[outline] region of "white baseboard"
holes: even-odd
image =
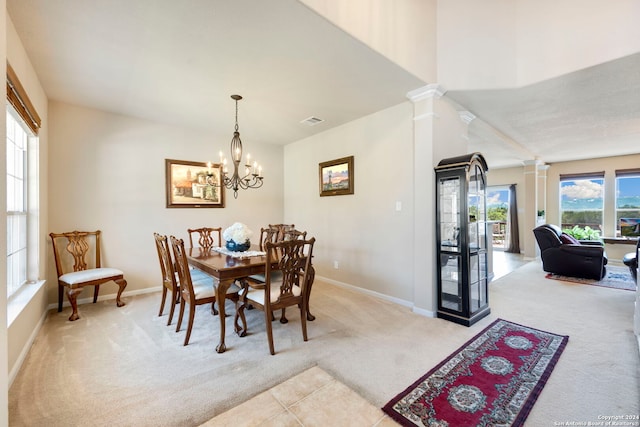
[[[411,308],[412,312],[427,317],[436,317],[434,312],[416,307],[412,302],[384,294],[359,287],[332,279],[321,276],[315,276],[320,280],[324,282],[360,293],[407,307]]]

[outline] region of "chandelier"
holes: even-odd
[[[220,160],[220,168],[222,172],[222,180],[221,184],[234,191],[234,198],[237,198],[239,189],[260,188],[263,184],[262,168],[255,160],[252,165],[250,154],[246,155],[246,162],[244,166],[244,174],[240,176],[241,163],[243,150],[239,132],[238,119],[238,102],[243,97],[239,95],[230,95],[236,104],[235,115],[235,128],[231,144],[231,157],[233,164],[233,174],[229,177],[227,166],[227,160],[223,155],[222,151],[219,152]],[[213,180],[213,176],[211,175],[207,177],[207,184],[214,186],[222,186]],[[212,163],[209,163],[209,169]]]

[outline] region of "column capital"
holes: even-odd
[[[430,84],[420,88],[410,91],[406,95],[409,100],[415,103],[425,99],[432,98],[439,98],[443,96],[446,92],[445,88],[439,84]]]
[[[458,111],[459,116],[462,121],[467,125],[469,125],[476,117],[475,115],[468,111]]]

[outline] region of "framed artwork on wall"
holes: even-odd
[[[330,196],[354,194],[354,156],[350,156],[334,160],[319,163],[320,196]]]
[[[166,179],[166,208],[225,208],[224,187],[220,185],[221,179],[221,165],[179,160],[165,159]]]

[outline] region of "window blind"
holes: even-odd
[[[19,80],[15,72],[7,61],[7,98],[8,100],[30,129],[36,136],[41,126],[41,120],[35,108],[31,102]]]
[[[560,174],[559,177],[560,181],[578,180],[595,179],[602,179],[605,175],[605,171],[600,171],[598,172],[583,173],[571,174]]]
[[[640,168],[636,168],[634,169],[626,169],[616,170],[615,173],[616,177],[640,176]]]

